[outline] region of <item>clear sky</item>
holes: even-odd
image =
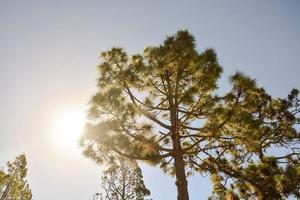
[[[99,190],[100,167],[82,156],[80,149],[73,148],[61,141],[54,131],[62,114],[70,111],[85,112],[90,95],[95,91],[95,82],[99,53],[114,46],[124,47],[129,53],[140,52],[147,46],[159,44],[168,35],[174,34],[178,29],[187,29],[195,36],[199,51],[211,46],[216,49],[220,63],[224,68],[224,74],[219,86],[222,91],[228,90],[228,76],[237,70],[241,71],[257,79],[258,83],[274,96],[285,97],[292,87],[300,88],[300,1],[261,0],[243,0],[171,1],[166,0],[138,1],[64,0],[0,0],[0,153],[0,166],[4,166],[6,161],[11,160],[20,153],[26,153],[28,160],[28,178],[35,200],[84,200],[91,199],[92,194]],[[176,196],[174,180],[162,174],[158,168],[143,166],[145,181],[152,192],[152,197],[156,200],[173,200]],[[209,179],[196,174],[189,180],[190,200],[205,200],[211,191]]]

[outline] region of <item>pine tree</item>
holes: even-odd
[[[250,109],[256,109],[260,106],[265,107],[264,102],[269,98],[273,99],[260,89],[255,90],[249,100],[247,106],[243,109],[243,101],[247,98],[239,88],[247,88],[255,83],[243,75],[238,73],[232,78],[233,88],[229,93],[223,96],[216,96],[217,82],[222,72],[215,53],[213,49],[207,49],[201,53],[196,50],[194,38],[186,31],[179,31],[176,35],[168,37],[160,46],[146,48],[142,55],[138,54],[130,57],[120,48],[114,48],[101,54],[102,61],[99,67],[99,76],[97,80],[98,92],[91,98],[89,115],[91,119],[82,138],[81,144],[84,149],[84,154],[100,163],[108,161],[111,156],[120,155],[132,159],[141,160],[154,165],[159,164],[163,171],[175,176],[178,196],[177,200],[188,200],[187,176],[196,171],[209,171],[214,174],[212,170],[207,170],[203,163],[212,161],[218,163],[219,159],[216,155],[222,155],[229,149],[233,149],[236,145],[246,148],[252,148],[260,142],[266,140],[266,136],[257,137],[269,130],[261,128],[254,123],[245,128],[240,120],[251,121],[257,118],[255,111]],[[284,131],[288,137],[295,137],[295,132],[291,125],[286,124]],[[248,146],[238,144],[246,138],[249,142]],[[246,134],[236,138],[236,133]],[[227,139],[228,135],[234,136],[233,143],[231,138]],[[262,96],[255,96],[256,93],[263,93]],[[283,113],[284,116],[290,113]]]
[[[8,162],[7,164],[7,168],[8,166],[7,172],[3,171],[0,171],[0,200],[31,200],[32,198],[31,189],[30,191],[29,185],[25,179],[25,178],[27,174],[27,163],[26,158],[24,154],[20,154],[22,155],[17,156],[14,162]]]
[[[114,159],[109,168],[103,172],[103,174],[101,178],[102,186],[105,192],[105,199],[110,200],[144,200],[144,197],[150,195],[150,191],[146,187],[143,180],[142,172],[136,163],[132,162],[120,157],[116,158],[118,159]],[[99,192],[96,196],[100,196]]]
[[[299,119],[300,107],[298,96],[298,90],[293,89],[287,98],[273,98],[266,93],[264,89],[257,86],[255,81],[238,72],[232,78],[233,87],[230,93],[227,94],[224,104],[220,106],[219,120],[222,121],[226,120],[226,124],[218,133],[223,139],[220,138],[213,146],[227,146],[227,149],[221,148],[215,149],[215,153],[208,156],[199,166],[200,170],[211,172],[214,186],[214,199],[223,199],[225,194],[231,193],[239,199],[256,199],[260,200],[275,199],[285,199],[292,195],[300,199],[300,165],[299,161],[300,155],[300,138],[296,128],[300,121]]]

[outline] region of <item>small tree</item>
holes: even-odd
[[[93,195],[92,200],[103,200],[103,196],[102,193],[97,193]]]
[[[150,195],[150,191],[145,187],[143,180],[142,172],[140,168],[135,164],[124,159],[119,157],[116,161],[115,159],[109,168],[109,169],[105,170],[101,178],[102,183],[102,187],[105,192],[105,198],[109,200],[144,200],[144,197]]]
[[[8,166],[7,172],[1,170],[0,173],[0,200],[31,200],[32,196],[31,191],[27,182],[25,178],[27,174],[27,163],[26,158],[24,154],[20,154],[22,155],[17,156],[14,162],[8,162],[7,164],[7,168]]]

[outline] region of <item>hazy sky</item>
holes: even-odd
[[[91,199],[92,194],[98,191],[100,170],[93,162],[83,157],[80,150],[67,147],[54,137],[53,128],[57,118],[67,110],[79,110],[84,113],[90,96],[95,90],[96,67],[100,51],[116,46],[123,47],[130,53],[141,52],[146,46],[159,44],[168,35],[174,34],[178,29],[187,29],[195,36],[199,51],[211,46],[216,49],[220,63],[225,69],[220,85],[222,91],[228,89],[228,76],[237,70],[241,71],[257,79],[258,83],[274,96],[285,97],[292,87],[300,88],[300,1],[287,0],[283,1],[238,0],[176,1],[128,1],[122,0],[118,1],[32,0],[0,0],[0,142],[0,166],[4,166],[6,161],[11,160],[20,153],[26,153],[28,160],[28,178],[35,200],[84,200]],[[155,200],[173,200],[176,196],[174,180],[162,174],[158,168],[143,167],[145,182],[150,189]],[[211,191],[208,178],[195,174],[189,182],[191,200],[205,200]]]

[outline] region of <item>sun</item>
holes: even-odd
[[[85,117],[84,112],[83,112],[79,110],[74,109],[70,110],[66,110],[62,112],[55,118],[53,127],[54,137],[55,141],[65,147],[72,148],[76,147],[78,144],[78,140],[83,130],[85,123]]]

